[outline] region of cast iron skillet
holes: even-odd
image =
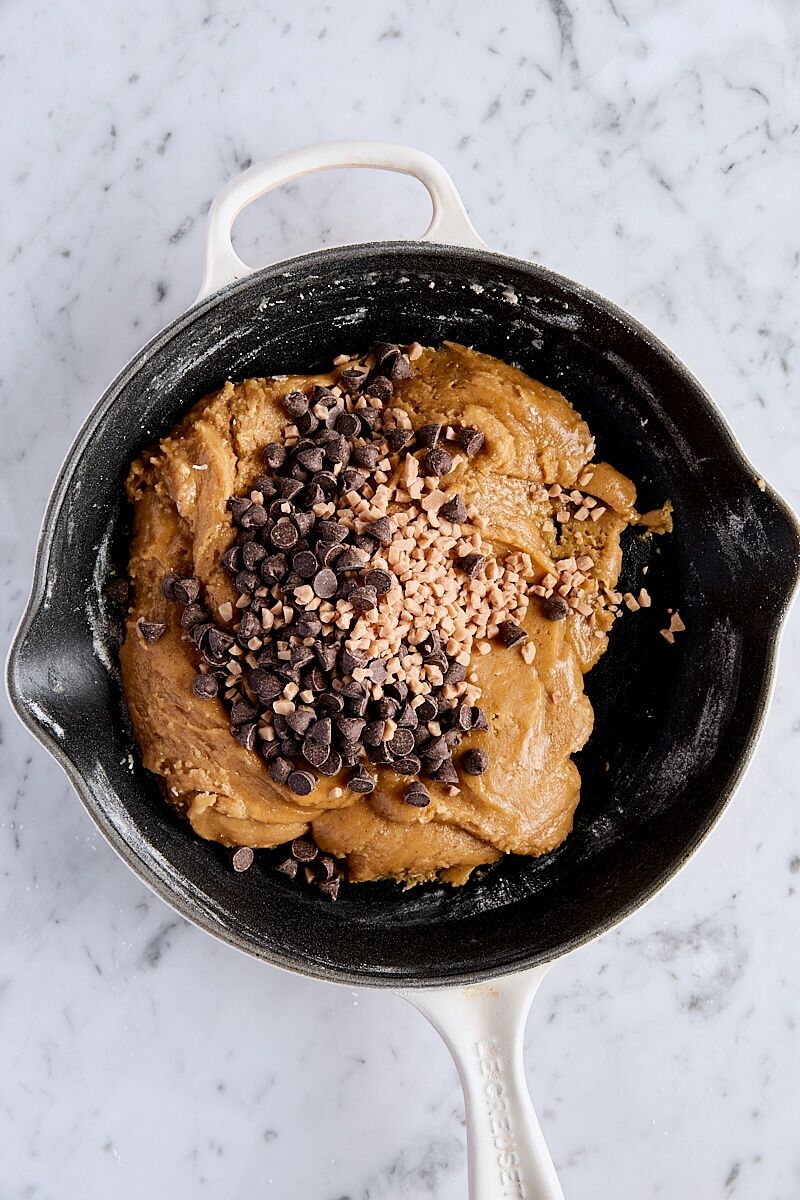
[[[441,1028],[459,1061],[471,1124],[470,1176],[473,1196],[561,1195],[524,1090],[519,1044],[528,1002],[546,964],[615,925],[657,892],[682,866],[716,822],[742,775],[765,717],[782,621],[797,581],[800,535],[791,511],[749,464],[707,393],[668,349],[630,316],[594,293],[540,266],[490,253],[473,231],[450,178],[433,159],[409,148],[375,143],[333,143],[307,148],[251,168],[226,188],[210,211],[205,282],[198,303],[159,334],[124,368],[85,423],[58,478],[44,521],[31,599],[12,648],[8,677],[10,697],[22,720],[65,768],[89,813],[124,860],[180,914],[236,947],[281,967],[340,983],[415,989],[410,997]],[[599,458],[605,457],[638,482],[641,509],[672,499],[676,531],[666,539],[629,538],[623,584],[635,591],[645,580],[655,606],[621,622],[586,688],[596,711],[595,731],[579,762],[584,785],[573,832],[559,850],[540,859],[508,858],[460,890],[432,885],[405,892],[387,883],[344,888],[336,905],[324,904],[261,868],[237,878],[215,848],[196,839],[172,813],[139,760],[120,691],[114,649],[119,630],[103,601],[103,583],[126,559],[126,515],[119,502],[128,465],[144,446],[166,433],[193,402],[231,377],[320,369],[338,352],[364,347],[375,339],[436,344],[452,338],[513,363],[565,394],[596,432]],[[375,166],[416,175],[431,193],[435,215],[423,241],[364,244],[312,253],[251,273],[231,249],[230,232],[237,213],[252,199],[300,174],[344,165]],[[659,635],[668,608],[678,609],[688,628],[671,647]]]

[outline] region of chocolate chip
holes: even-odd
[[[484,434],[481,430],[470,427],[462,427],[459,431],[458,438],[460,446],[464,451],[468,458],[472,458],[476,456],[483,446],[485,438]]]
[[[397,726],[414,730],[419,724],[417,713],[410,704],[406,704],[395,719]]]
[[[466,668],[460,662],[453,661],[449,665],[444,674],[444,684],[454,684],[462,682],[466,679]]]
[[[257,542],[253,541],[249,541],[242,546],[241,551],[241,558],[244,568],[252,572],[266,556],[267,552],[265,548]]]
[[[316,885],[318,891],[333,903],[337,900],[341,882],[340,877],[336,877],[329,880],[323,880]]]
[[[355,610],[359,612],[368,612],[376,608],[377,604],[377,596],[374,589],[366,586],[355,587],[349,596],[349,600]]]
[[[390,451],[396,453],[400,451],[410,444],[414,439],[414,431],[398,427],[387,432],[386,438]]]
[[[155,643],[165,632],[167,628],[166,623],[156,622],[150,622],[140,619],[137,624],[141,636],[146,643],[151,644]]]
[[[547,619],[553,621],[557,621],[565,619],[569,613],[570,609],[566,599],[556,594],[548,598],[544,598],[541,605],[543,616]]]
[[[316,785],[316,781],[313,775],[309,772],[301,770],[295,770],[289,776],[286,782],[288,787],[294,794],[304,796],[310,794],[314,789]]]
[[[355,742],[360,738],[365,727],[366,722],[361,718],[338,716],[335,720],[336,727],[342,737],[346,740],[351,742]]]
[[[457,564],[470,578],[474,578],[483,570],[485,563],[485,557],[477,552],[473,552],[462,557],[456,560]]]
[[[434,767],[449,757],[449,748],[445,737],[436,737],[429,740],[421,749],[422,756]]]
[[[370,406],[365,408],[359,408],[356,414],[359,418],[362,424],[362,435],[368,438],[372,436],[372,432],[380,426],[382,422],[382,411]]]
[[[461,705],[454,711],[453,721],[454,727],[462,732],[469,732],[472,728],[472,708],[468,705]]]
[[[199,699],[213,699],[218,695],[219,687],[218,681],[212,673],[206,674],[198,674],[193,683],[193,693]]]
[[[314,652],[321,667],[324,671],[329,672],[333,670],[336,664],[337,650],[336,646],[322,643],[317,643],[314,647]]]
[[[167,574],[163,579],[161,583],[161,593],[168,601],[175,601],[176,597],[174,593],[174,586],[180,577],[175,574]]]
[[[403,791],[403,800],[412,806],[421,808],[426,807],[430,804],[431,797],[428,791],[423,784],[419,782],[415,782]]]
[[[466,506],[461,496],[457,494],[448,501],[439,511],[439,516],[450,522],[458,524],[464,524],[468,519],[468,515]]]
[[[405,356],[401,355],[393,360],[387,372],[390,377],[394,382],[411,378],[414,374],[413,369]]]
[[[244,700],[236,700],[231,707],[230,714],[231,722],[235,725],[244,724],[254,720],[257,716],[257,709],[248,702]]]
[[[361,794],[368,794],[375,790],[376,782],[375,778],[367,772],[363,766],[356,766],[353,770],[347,785],[350,790]]]
[[[392,765],[395,772],[402,775],[417,775],[421,768],[421,759],[414,755],[410,755],[402,759],[395,761]]]
[[[336,776],[342,769],[343,763],[341,755],[337,751],[331,750],[325,760],[319,764],[317,769],[325,776]]]
[[[251,751],[255,749],[257,738],[257,724],[254,722],[236,726],[233,731],[235,738],[246,750]]]
[[[325,497],[321,487],[313,480],[306,484],[301,493],[300,500],[306,509],[312,509],[316,505],[325,502]]]
[[[421,461],[421,466],[423,474],[427,476],[442,477],[448,474],[453,469],[453,461],[449,452],[441,448],[435,448],[427,453]]]
[[[264,632],[259,619],[253,612],[248,611],[244,611],[241,616],[237,629],[239,640],[245,643],[254,637],[263,635]]]
[[[296,456],[297,462],[305,469],[311,472],[318,472],[323,469],[324,453],[321,448],[315,447],[300,451]]]
[[[318,848],[311,838],[301,836],[293,840],[291,844],[291,852],[293,856],[297,861],[305,863],[310,862],[315,860],[318,854]]]
[[[329,746],[323,742],[312,739],[307,737],[303,742],[301,749],[302,755],[311,765],[318,768],[327,758],[330,752]]]
[[[360,370],[353,368],[347,368],[339,374],[339,383],[341,387],[351,395],[355,395],[359,393],[363,387],[367,376],[365,371]]]
[[[364,531],[369,537],[373,538],[382,545],[388,545],[391,541],[395,531],[395,527],[387,517],[383,517],[368,524]]]
[[[449,785],[457,785],[459,782],[459,775],[453,763],[452,758],[448,755],[431,773],[431,777],[437,782]]]
[[[316,530],[322,542],[333,543],[339,543],[344,542],[347,537],[349,531],[347,526],[340,522],[326,519],[317,521],[316,526]]]
[[[273,864],[275,870],[285,875],[291,879],[295,879],[298,869],[298,863],[292,858],[279,861]]]
[[[331,742],[332,732],[331,720],[327,717],[322,719],[314,721],[309,727],[307,731],[307,737],[314,741],[323,743],[329,746]]]
[[[318,562],[315,555],[310,551],[300,551],[292,557],[292,570],[305,579],[312,578],[318,569]]]
[[[419,428],[416,432],[416,437],[418,445],[427,449],[432,449],[438,445],[442,432],[442,425],[438,423],[428,423]]]
[[[435,719],[438,713],[438,707],[436,703],[429,695],[423,698],[422,703],[418,705],[416,711],[419,721],[426,722]]]
[[[484,750],[472,748],[466,751],[461,758],[461,765],[463,770],[468,774],[474,776],[482,775],[487,769],[489,762],[488,754]]]
[[[380,455],[377,447],[368,443],[365,443],[354,446],[351,453],[351,462],[357,466],[372,470],[376,469],[380,459]]]
[[[387,571],[380,569],[373,569],[366,572],[364,579],[365,586],[373,590],[378,597],[388,594],[391,589],[393,581],[393,576]]]
[[[392,754],[398,758],[403,758],[410,754],[414,749],[415,743],[413,733],[408,729],[398,727],[389,743],[389,748]]]
[[[352,437],[359,432],[362,424],[356,415],[345,412],[342,412],[336,417],[335,428],[338,433],[347,438]]]
[[[208,613],[201,604],[194,603],[186,606],[183,611],[180,622],[181,628],[188,629],[199,622],[208,620]]]
[[[234,522],[239,523],[243,516],[252,505],[253,502],[248,497],[230,497],[227,502],[227,506],[232,515]]]
[[[510,619],[501,623],[498,628],[501,639],[506,646],[510,648],[523,644],[528,641],[528,633],[516,622]]]
[[[343,492],[359,492],[366,482],[367,475],[349,466],[342,471],[340,476]]]
[[[301,538],[307,537],[314,525],[316,520],[315,514],[311,512],[294,512],[291,517],[292,522],[296,527]]]
[[[299,417],[308,410],[308,399],[302,391],[294,390],[285,395],[283,399],[283,405],[288,415],[295,419]]]
[[[271,478],[267,475],[262,474],[255,477],[252,483],[251,489],[261,493],[265,500],[274,496],[277,490],[275,485]]]
[[[243,529],[248,529],[259,528],[265,525],[268,520],[268,516],[266,508],[261,503],[253,503],[242,516],[240,523]]]
[[[203,649],[207,644],[207,638],[209,634],[214,627],[210,622],[199,622],[190,628],[189,633],[189,637],[193,644],[199,649]]]
[[[383,741],[384,737],[386,724],[385,720],[379,719],[368,721],[364,728],[362,736],[365,745],[372,746],[377,746]]]
[[[300,434],[305,435],[313,434],[319,428],[320,422],[316,415],[310,411],[307,411],[295,419],[295,424]]]
[[[288,572],[288,562],[286,557],[282,552],[268,556],[261,564],[259,570],[262,581],[269,586],[282,581]],[[238,574],[235,581],[238,589]]]
[[[258,667],[249,672],[248,683],[252,692],[256,695],[262,704],[268,705],[282,694],[285,684],[280,678],[262,667]]]
[[[194,577],[187,577],[185,578],[179,578],[175,580],[172,588],[175,600],[183,604],[190,604],[197,600],[200,592],[200,580]]]
[[[336,866],[332,857],[321,853],[314,862],[314,872],[315,876],[318,881],[323,881],[332,879],[337,876]]]
[[[250,571],[242,570],[237,573],[234,583],[237,589],[240,593],[253,595],[259,585],[259,580],[257,575]]]
[[[484,710],[477,706],[472,706],[472,729],[478,731],[487,731],[489,727],[488,717]]]
[[[364,390],[364,395],[378,399],[384,404],[392,398],[394,390],[393,385],[390,380],[379,375],[372,378]]]
[[[276,782],[280,784],[285,784],[293,770],[292,764],[288,759],[278,756],[271,761],[268,768],[268,772],[271,778]]]
[[[208,631],[205,646],[206,657],[213,662],[221,662],[234,644],[235,639],[229,633],[212,626]]]
[[[309,612],[303,612],[299,617],[296,623],[295,628],[298,637],[303,638],[317,638],[321,631],[321,622]]]
[[[428,654],[424,658],[425,665],[438,667],[442,672],[446,671],[449,665],[449,660],[446,654],[442,649],[436,651]]]
[[[324,691],[319,697],[316,703],[317,712],[321,715],[328,715],[335,716],[342,712],[344,708],[344,701],[340,695],[336,692],[330,691]]]
[[[285,719],[287,725],[292,732],[298,735],[303,735],[314,720],[314,716],[312,712],[305,710],[298,710],[294,712],[287,714]]]
[[[275,470],[283,466],[287,457],[287,451],[284,445],[276,442],[266,444],[262,452],[262,458],[266,465]]]
[[[297,544],[299,537],[298,532],[292,521],[284,517],[276,522],[270,533],[270,540],[275,547],[281,550],[285,550],[290,549]]]
[[[289,502],[295,499],[303,489],[303,485],[299,480],[292,478],[280,478],[277,485],[279,498]]]
[[[252,866],[254,859],[254,853],[252,848],[243,846],[237,848],[233,853],[231,857],[231,864],[233,868],[237,873],[241,873],[247,870]]]
[[[314,576],[312,586],[316,595],[323,599],[329,599],[336,594],[338,587],[338,582],[335,573],[329,568],[323,568]]]

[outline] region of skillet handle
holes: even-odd
[[[421,989],[400,993],[431,1021],[449,1048],[458,1069],[464,1093],[466,1111],[470,1200],[563,1200],[563,1193],[532,1105],[524,1075],[523,1040],[526,1018],[534,995],[547,970],[548,965],[465,988]]]
[[[421,240],[475,248],[486,248],[471,223],[451,177],[438,161],[423,151],[404,145],[374,141],[342,140],[301,147],[256,164],[229,182],[215,198],[209,211],[205,242],[205,263],[203,281],[196,300],[201,300],[224,286],[250,274],[254,270],[242,261],[233,248],[231,234],[236,217],[247,205],[270,191],[305,175],[327,170],[349,167],[382,169],[414,176],[426,187],[433,205],[432,219]]]

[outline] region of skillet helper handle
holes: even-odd
[[[322,171],[349,167],[381,169],[414,176],[426,187],[432,202],[432,220],[420,240],[474,248],[486,248],[471,223],[451,177],[438,161],[423,151],[405,145],[374,141],[342,140],[301,147],[256,164],[229,182],[211,204],[206,228],[204,277],[196,302],[225,286],[252,273],[253,269],[241,260],[232,246],[232,230],[236,218],[247,205],[274,189],[306,175]]]
[[[431,1021],[449,1048],[457,1066],[465,1097],[470,1200],[563,1200],[563,1193],[534,1111],[524,1075],[523,1041],[526,1018],[534,995],[547,970],[547,966],[464,988],[422,989],[400,993]]]

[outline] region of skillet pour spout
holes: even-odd
[[[227,187],[211,208],[202,296],[129,361],[94,408],[66,458],[44,517],[31,595],[8,659],[8,691],[21,719],[64,768],[92,818],[128,865],[173,908],[205,930],[266,962],[338,983],[408,989],[438,1028],[444,1023],[442,989],[495,981],[460,1003],[462,1037],[447,1037],[460,1062],[472,1119],[479,1121],[487,1060],[501,1070],[519,1048],[526,1004],[545,964],[608,930],[653,896],[685,863],[719,818],[741,778],[762,726],[772,686],[780,633],[800,571],[800,532],[795,516],[747,460],[707,392],[670,350],[629,314],[569,278],[486,249],[470,224],[451,179],[436,161],[408,147],[351,142],[308,147],[252,168]],[[565,394],[596,434],[598,452],[639,483],[641,509],[673,501],[675,528],[669,539],[630,538],[624,570],[634,575],[645,565],[654,606],[617,633],[586,685],[596,714],[595,732],[580,758],[582,793],[573,831],[558,851],[538,859],[507,858],[458,890],[430,884],[405,892],[390,883],[345,886],[336,905],[325,905],[259,867],[235,877],[215,848],[194,838],[169,808],[140,761],[123,701],[116,662],[119,629],[103,588],[126,562],[126,515],[121,499],[127,467],[145,446],[167,433],[195,401],[230,378],[317,370],[342,351],[380,340],[436,344],[452,339],[499,357]],[[424,239],[328,248],[251,272],[233,251],[230,234],[235,215],[251,200],[295,176],[345,165],[384,168],[416,175],[432,195],[433,219]],[[529,1126],[524,1161],[536,1177],[534,1196],[561,1194],[535,1138],[516,1074],[514,1127]],[[503,1007],[499,977],[528,970],[529,986],[522,986],[502,1044],[492,1045],[487,1024]],[[490,1156],[470,1164],[474,1195],[490,1195],[496,1165]],[[668,609],[679,610],[687,629],[672,646],[658,635]],[[478,1073],[470,1056],[477,1042],[488,1045]]]

